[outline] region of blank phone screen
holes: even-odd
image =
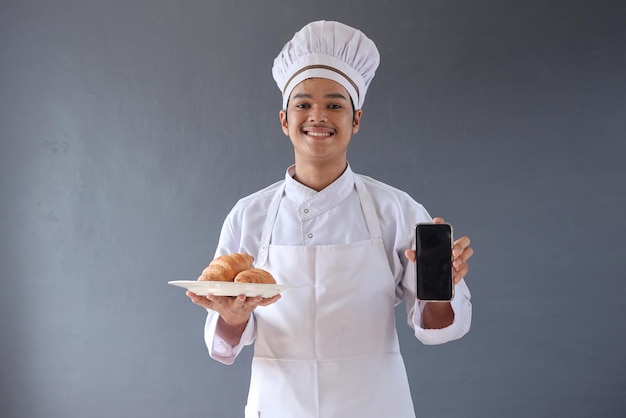
[[[452,297],[452,231],[449,224],[419,224],[416,228],[416,262],[417,298],[426,301],[449,301]]]

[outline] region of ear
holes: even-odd
[[[289,136],[289,131],[287,121],[287,112],[284,110],[280,110],[279,115],[281,126],[283,133],[287,136]]]
[[[363,110],[359,109],[354,112],[352,134],[356,134],[359,130],[360,126],[360,120],[362,115],[362,111]]]

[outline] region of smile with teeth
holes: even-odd
[[[308,135],[316,137],[326,137],[332,135],[330,132],[307,132],[307,136]]]
[[[312,129],[310,128],[306,129],[306,128],[302,130],[306,135],[317,138],[323,138],[328,137],[333,135],[333,131],[330,129]]]

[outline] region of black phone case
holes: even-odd
[[[446,302],[453,298],[453,288],[452,277],[453,273],[452,258],[452,227],[448,224],[438,224],[430,223],[416,225],[415,232],[416,266],[416,284],[417,298],[422,301]]]

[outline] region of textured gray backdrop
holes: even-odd
[[[624,1],[377,1],[35,0],[4,0],[0,4],[0,416],[7,417],[241,417],[247,389],[251,349],[247,349],[234,366],[226,367],[208,358],[202,335],[204,313],[167,280],[194,279],[212,258],[222,220],[237,199],[279,179],[293,159],[289,141],[281,134],[278,121],[280,95],[270,75],[273,58],[294,32],[313,19],[339,20],[363,29],[378,45],[383,59],[365,104],[362,130],[353,140],[349,157],[353,169],[399,187],[472,238],[475,251],[468,280],[474,300],[474,327],[464,339],[439,347],[425,347],[413,339],[403,319],[398,322],[417,412],[421,417],[626,417],[626,291],[624,266],[626,187],[626,5]]]

